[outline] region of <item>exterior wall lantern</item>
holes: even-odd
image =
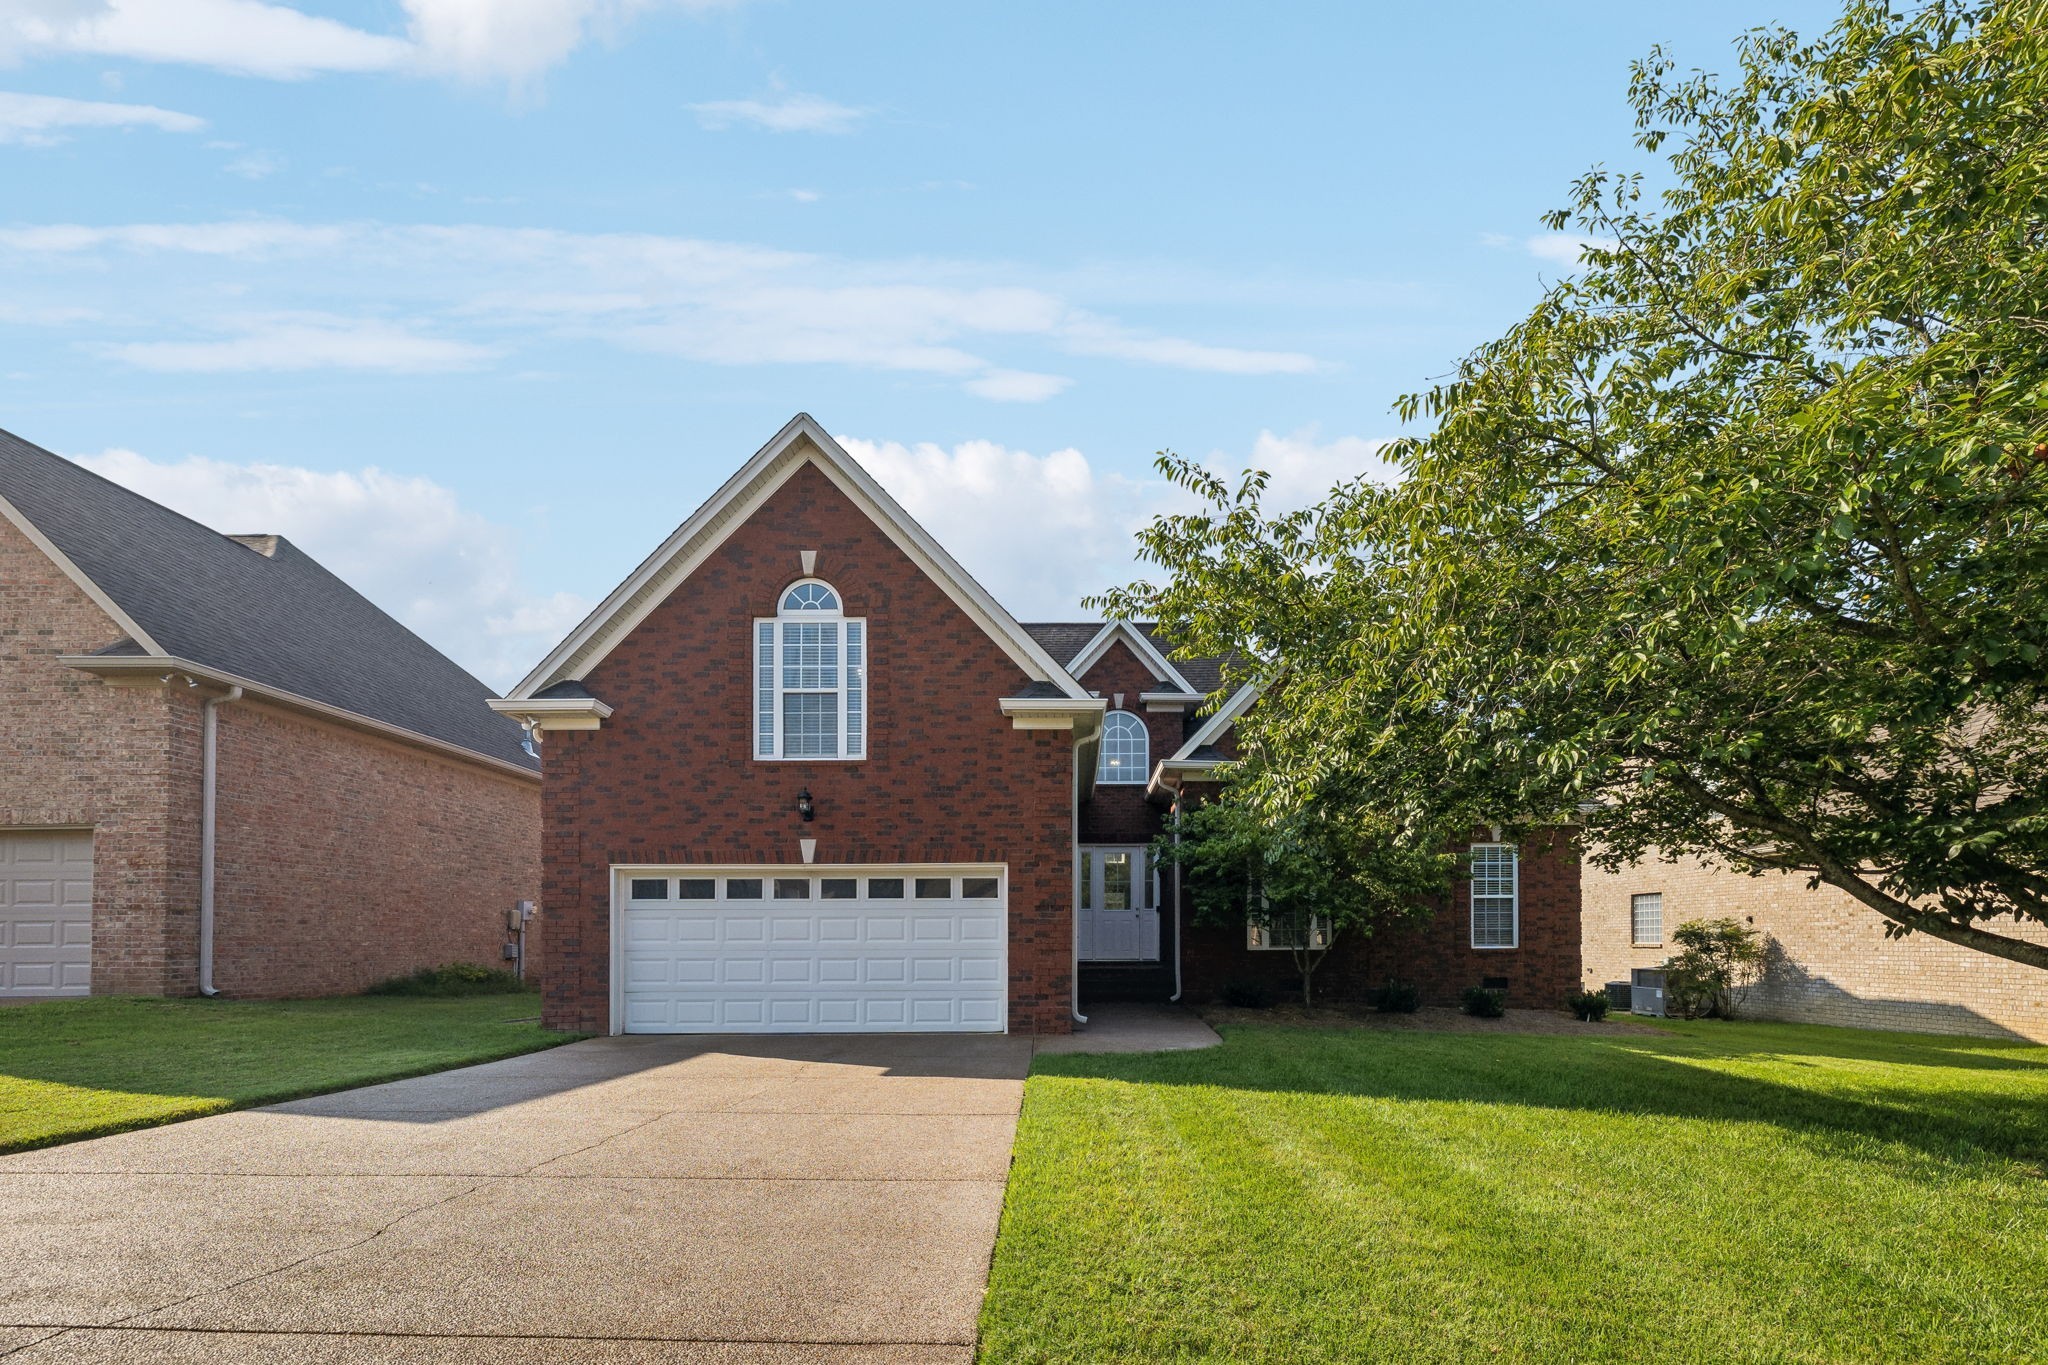
[[[808,822],[814,820],[815,804],[807,786],[799,792],[796,802],[796,808],[802,820]]]

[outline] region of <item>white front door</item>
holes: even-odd
[[[0,830],[0,998],[83,997],[90,993],[92,906],[92,834],[88,831]]]
[[[1082,961],[1159,961],[1160,953],[1156,882],[1144,846],[1084,846],[1079,850],[1081,903],[1077,910]]]
[[[803,867],[615,868],[618,941],[617,1028],[632,1033],[1004,1032],[1007,1024],[1006,875],[1001,867]]]

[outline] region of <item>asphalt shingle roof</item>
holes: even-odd
[[[1088,645],[1102,629],[1104,621],[1087,622],[1025,623],[1023,627],[1063,668]],[[1171,641],[1152,623],[1139,623],[1138,628],[1174,665],[1196,690],[1213,694],[1222,684],[1223,659],[1219,657],[1183,658],[1175,655]]]
[[[486,708],[492,691],[282,537],[223,535],[4,431],[0,431],[0,493],[169,654],[531,769],[539,766],[523,749],[520,726]],[[114,641],[101,648],[102,653],[141,653],[134,641]]]

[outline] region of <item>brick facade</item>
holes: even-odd
[[[1016,1032],[1066,1032],[1071,1026],[1072,734],[1062,730],[1016,730],[996,705],[1029,681],[1005,652],[814,465],[804,464],[743,522],[583,680],[614,711],[599,730],[549,732],[544,746],[545,1020],[552,1027],[604,1032],[610,1028],[610,869],[619,864],[798,864],[801,838],[815,839],[817,864],[1005,863],[1009,882],[1009,1025]],[[847,615],[866,618],[869,640],[869,757],[853,762],[757,762],[751,752],[753,621],[774,614],[782,591],[803,574],[800,551],[817,551],[814,574],[838,590]],[[806,787],[816,803],[815,821],[800,822],[793,803]]]
[[[498,964],[506,905],[538,894],[538,795],[536,783],[244,701],[220,712],[221,801],[216,884],[216,982],[227,994],[306,995],[357,989],[377,977],[456,958]],[[69,827],[93,831],[93,993],[191,995],[197,986],[202,691],[175,685],[115,686],[60,663],[59,655],[90,653],[122,634],[115,622],[13,525],[0,519],[0,828]]]
[[[1470,946],[1469,880],[1459,878],[1423,924],[1376,935],[1341,937],[1313,975],[1317,998],[1332,1003],[1364,1003],[1373,989],[1392,979],[1418,986],[1425,1004],[1454,1005],[1465,988],[1504,978],[1510,1006],[1557,1009],[1581,981],[1580,860],[1569,834],[1554,830],[1522,848],[1520,863],[1520,946],[1513,949],[1476,949]],[[1185,999],[1196,1004],[1212,1002],[1227,984],[1243,980],[1267,983],[1284,998],[1298,997],[1299,979],[1291,952],[1248,950],[1243,925],[1196,924],[1191,900],[1182,905],[1187,937],[1182,967]]]
[[[1882,918],[1831,886],[1808,890],[1804,876],[1777,874],[1751,878],[1688,857],[1674,862],[1647,860],[1616,873],[1587,868],[1584,900],[1584,965],[1588,983],[1628,980],[1633,969],[1658,967],[1672,952],[1668,932],[1685,921],[1733,916],[1765,934],[1767,959],[1763,980],[1740,995],[1737,1012],[1758,1017],[1876,1029],[2015,1037],[2048,1043],[2048,973],[1919,935],[1902,940],[1885,938]],[[1632,945],[1632,895],[1650,891],[1662,896],[1662,942]],[[2030,925],[2008,933],[2048,943],[2048,926]]]

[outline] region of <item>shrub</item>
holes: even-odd
[[[1372,1008],[1381,1013],[1415,1013],[1419,1007],[1420,1001],[1419,988],[1412,984],[1390,980],[1371,992],[1369,999]]]
[[[453,997],[513,993],[529,989],[512,972],[471,963],[456,962],[436,967],[424,967],[410,974],[378,982],[365,990],[364,995],[381,996]]]
[[[1461,1007],[1464,1013],[1478,1018],[1500,1018],[1504,1016],[1506,1005],[1506,991],[1478,986],[1465,988],[1461,996]]]
[[[1271,1008],[1275,1002],[1274,989],[1261,981],[1237,980],[1225,984],[1221,992],[1223,1002],[1232,1007],[1261,1010]]]
[[[1733,1018],[1733,991],[1757,979],[1765,956],[1760,934],[1732,918],[1686,922],[1672,931],[1672,940],[1681,950],[1664,964],[1667,1011],[1684,1018]]]
[[[1610,1008],[1609,997],[1604,989],[1575,991],[1566,997],[1566,1004],[1580,1021],[1597,1022],[1604,1020]]]

